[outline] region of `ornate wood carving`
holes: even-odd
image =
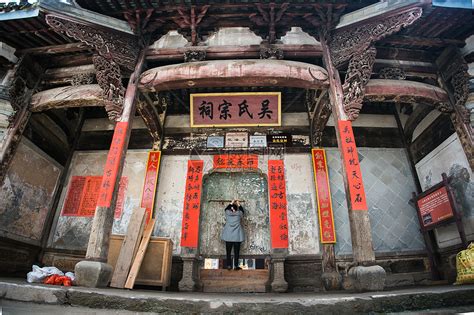
[[[260,13],[253,13],[249,15],[250,20],[255,24],[260,27],[268,27],[268,42],[271,44],[275,43],[276,37],[276,28],[278,24],[284,25],[288,25],[288,23],[293,18],[289,15],[285,14],[289,7],[289,3],[282,3],[279,7],[273,2],[267,5],[262,3],[257,3],[256,7]]]
[[[199,25],[202,21],[206,14],[210,6],[211,5],[206,5],[199,7],[192,5],[188,11],[184,6],[178,8],[179,17],[172,17],[173,21],[182,29],[190,29],[191,33],[191,41],[193,46],[197,46],[198,37],[198,33],[197,29]]]
[[[351,27],[347,29],[340,29],[335,31],[332,35],[332,39],[329,45],[334,65],[338,67],[351,58],[362,53],[369,48],[372,43],[397,32],[403,27],[410,25],[420,18],[422,13],[422,9],[418,7],[397,14],[390,17],[363,24],[357,27]]]
[[[60,18],[52,15],[46,15],[46,23],[51,26],[56,32],[63,33],[68,36],[82,42],[95,49],[97,53],[105,58],[112,59],[118,64],[133,72],[135,66],[135,62],[138,55],[139,47],[137,40],[135,38],[122,34],[118,34],[110,32],[106,32],[100,29],[66,20]]]
[[[92,84],[94,80],[94,73],[81,73],[77,74],[74,74],[70,79],[70,84],[73,86],[77,86],[89,84]]]
[[[362,106],[364,95],[365,86],[366,86],[370,78],[375,60],[376,51],[375,47],[371,47],[360,54],[352,57],[345,77],[345,81],[342,86],[344,95],[343,98],[343,103],[344,109],[350,120],[355,120],[359,115]]]
[[[406,79],[406,75],[403,69],[394,67],[387,67],[389,68],[384,68],[379,71],[379,78],[382,79],[391,79],[402,80]]]
[[[447,76],[451,77],[450,82],[453,89],[454,105],[459,112],[461,120],[468,125],[470,122],[470,114],[468,110],[465,106],[469,93],[469,80],[468,67],[466,61],[461,57],[459,56],[453,60],[446,71]]]
[[[318,147],[322,145],[322,138],[324,129],[331,114],[331,106],[329,100],[329,96],[327,90],[306,90],[306,104],[308,111],[310,123],[310,135],[311,143],[312,147]]]
[[[15,66],[14,73],[9,90],[10,100],[12,106],[14,110],[14,114],[9,117],[10,124],[3,143],[0,147],[0,185],[1,185],[21,139],[24,130],[31,114],[29,107],[30,100],[40,81],[43,70],[38,64],[32,62],[28,56],[22,56]]]
[[[137,109],[145,123],[152,137],[154,142],[157,143],[161,140],[161,136],[163,133],[164,126],[166,113],[168,106],[170,98],[169,94],[163,92],[155,95],[158,100],[154,101],[146,94],[142,94],[141,100],[137,104]]]
[[[184,62],[189,62],[204,61],[206,58],[206,51],[204,50],[189,50],[184,53]]]
[[[280,60],[284,58],[284,54],[282,49],[277,48],[273,47],[262,47],[260,50],[260,59],[276,59]]]
[[[322,38],[328,41],[330,31],[338,24],[340,17],[344,11],[347,4],[333,4],[329,3],[325,5],[317,4],[313,5],[314,12],[311,12],[304,15],[303,18],[314,27],[314,29],[308,30],[305,30],[313,36],[318,39],[322,36]]]
[[[119,65],[114,60],[105,58],[101,55],[95,54],[93,57],[93,62],[96,69],[96,74],[97,82],[102,89],[103,93],[103,97],[106,103],[105,108],[108,114],[109,119],[117,121],[121,116],[123,108],[123,102],[125,91],[125,89],[122,83],[122,78]]]

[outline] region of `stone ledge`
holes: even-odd
[[[474,285],[458,286],[421,287],[410,289],[371,293],[326,293],[272,294],[231,294],[180,293],[136,290],[132,291],[113,289],[91,289],[78,287],[66,288],[27,283],[17,279],[2,279],[0,283],[0,299],[4,299],[49,304],[69,305],[103,309],[121,309],[139,312],[191,312],[195,313],[228,312],[236,312],[295,313],[331,313],[348,314],[374,312],[394,312],[474,305]]]

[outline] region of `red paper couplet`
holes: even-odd
[[[214,155],[213,164],[214,168],[258,168],[258,156],[254,154],[230,154],[228,155]]]
[[[450,218],[454,216],[453,210],[450,203],[447,189],[444,186],[422,198],[417,201],[419,211],[419,215],[422,221],[423,227],[427,227],[433,225]]]
[[[268,177],[270,209],[271,242],[272,248],[288,248],[288,230],[287,207],[286,187],[284,171],[284,164],[283,160],[268,160]]]
[[[199,224],[202,179],[203,171],[203,160],[189,160],[188,165],[186,183],[183,207],[182,229],[181,238],[181,247],[188,247],[197,248],[198,244]]]
[[[124,153],[123,151],[126,137],[127,134],[128,122],[117,122],[115,128],[113,137],[110,149],[107,158],[106,164],[104,170],[97,206],[104,207],[110,207],[111,202],[115,184],[117,179],[117,176],[121,158]]]
[[[141,207],[146,209],[146,213],[147,223],[151,219],[154,206],[159,168],[161,156],[161,151],[150,151],[148,157],[147,165],[144,183],[142,194],[141,203]]]
[[[61,215],[66,216],[91,217],[94,216],[100,188],[102,180],[102,176],[72,176],[67,195],[66,201],[65,201]],[[114,218],[120,218],[123,210],[125,194],[128,183],[127,177],[122,177],[119,184],[119,189]]]
[[[354,136],[351,123],[350,121],[338,120],[338,127],[341,139],[341,144],[343,152],[343,156],[350,193],[350,197],[352,210],[368,210],[363,182],[359,162],[357,150]]]
[[[315,179],[318,206],[318,210],[320,230],[320,235],[321,243],[336,243],[336,238],[330,190],[326,159],[325,150],[323,149],[312,149],[313,166]]]

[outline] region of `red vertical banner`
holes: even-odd
[[[318,207],[318,213],[320,229],[320,235],[321,243],[325,244],[328,243],[336,243],[336,239],[333,214],[330,189],[327,166],[327,161],[324,149],[312,149],[313,168],[314,172],[317,197]]]
[[[142,194],[141,203],[141,207],[146,209],[146,213],[147,223],[151,219],[154,206],[158,177],[161,155],[161,151],[150,151],[148,157],[146,170],[144,184]]]
[[[341,139],[341,144],[343,152],[343,156],[347,179],[349,187],[352,210],[368,210],[363,182],[359,162],[357,149],[353,132],[351,123],[350,121],[338,120],[338,128]]]
[[[203,160],[189,160],[188,163],[186,183],[183,207],[182,229],[180,246],[187,247],[197,248],[198,244],[199,224],[202,179],[203,171]]]
[[[288,248],[288,230],[287,207],[286,187],[284,171],[284,164],[283,160],[268,160],[268,175],[270,214],[271,242],[272,248]]]
[[[110,207],[115,184],[117,179],[118,170],[120,165],[121,156],[123,153],[123,149],[125,142],[127,131],[128,126],[128,122],[117,122],[115,128],[113,137],[110,149],[108,154],[104,171],[98,199],[97,206],[102,207]]]

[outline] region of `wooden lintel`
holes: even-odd
[[[444,47],[452,45],[462,47],[465,45],[465,41],[453,39],[433,38],[419,37],[400,35],[393,35],[379,42],[394,45],[412,46],[427,47]]]
[[[82,43],[69,43],[71,44],[54,45],[30,48],[19,50],[18,49],[17,54],[22,55],[26,54],[37,55],[59,54],[64,53],[77,52],[91,49],[86,44]]]

